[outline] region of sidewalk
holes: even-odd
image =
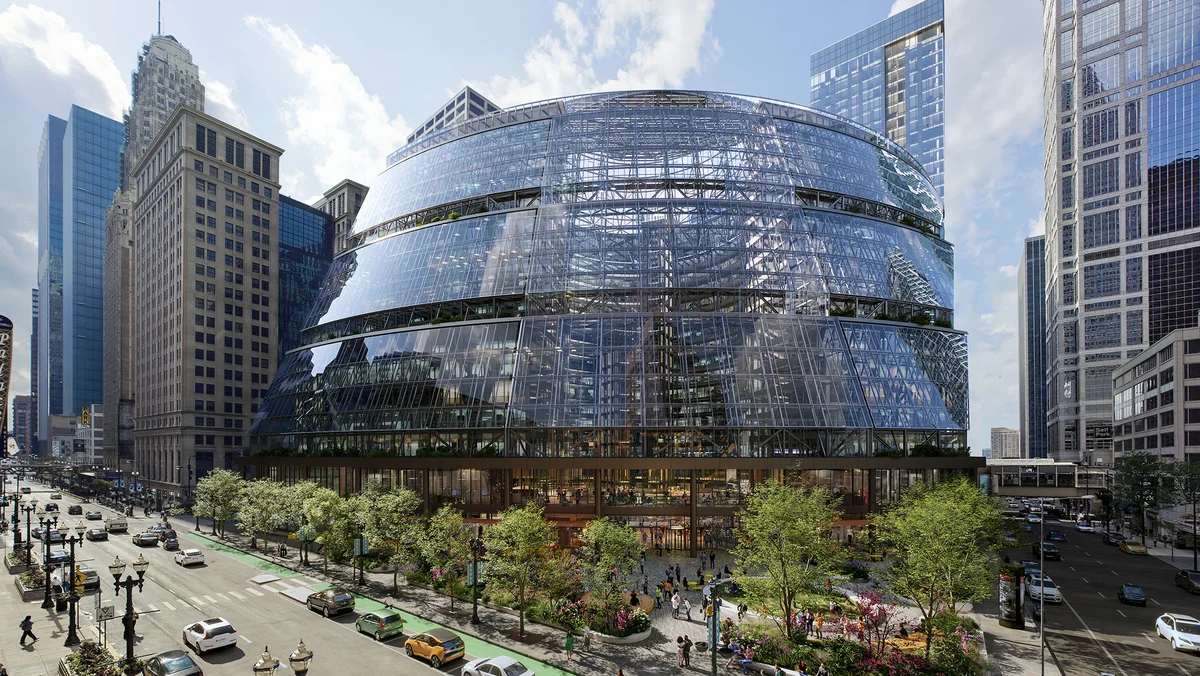
[[[993,666],[990,676],[1037,676],[1041,674],[1041,653],[1036,626],[1027,618],[1024,630],[1009,629],[1000,625],[997,618],[997,607],[994,600],[980,606],[979,612],[971,613],[971,617],[978,622],[985,635],[985,648]],[[1046,674],[1064,676],[1048,646],[1045,653]]]

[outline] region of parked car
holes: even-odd
[[[148,532],[144,532],[133,536],[132,540],[135,545],[144,547],[149,546],[156,546],[158,542],[158,538],[156,534]]]
[[[1143,591],[1139,586],[1127,583],[1120,586],[1117,594],[1119,602],[1133,605],[1146,606],[1146,597]]]
[[[1159,617],[1156,622],[1156,632],[1158,636],[1163,638],[1170,642],[1174,650],[1200,651],[1200,620],[1188,615],[1173,613],[1168,613]]]
[[[88,510],[85,515],[85,519],[90,520],[100,520],[103,518],[101,512],[97,510]]]
[[[1061,554],[1056,545],[1049,542],[1041,543],[1035,542],[1032,546],[1032,553],[1036,556],[1041,555],[1045,560],[1061,561]]]
[[[108,540],[108,532],[102,529],[96,528],[86,530],[85,536],[88,541],[101,541]]]
[[[355,625],[357,631],[371,635],[378,641],[383,641],[403,633],[404,621],[399,612],[388,609],[366,613],[358,618]]]
[[[200,668],[186,652],[178,650],[173,650],[156,655],[145,662],[143,669],[143,676],[204,676]]]
[[[1041,573],[1040,563],[1036,560],[1022,560],[1018,563],[1024,567],[1026,576],[1033,575],[1037,575]]]
[[[234,627],[226,620],[220,617],[203,620],[188,626],[183,631],[183,640],[185,644],[194,648],[199,655],[216,649],[235,646],[237,642],[237,633]]]
[[[466,663],[462,669],[461,676],[534,676],[534,672],[522,663],[510,657],[502,656],[493,658],[479,658]]]
[[[1127,554],[1140,555],[1148,555],[1148,551],[1146,547],[1139,542],[1131,539],[1124,539],[1119,545],[1119,550]]]
[[[340,613],[352,611],[355,605],[354,596],[347,591],[339,587],[333,587],[322,591],[315,592],[307,597],[306,604],[310,610],[319,610],[327,618]]]
[[[1195,594],[1200,593],[1200,571],[1188,570],[1181,570],[1176,574],[1175,579],[1176,584],[1186,590]]]
[[[186,566],[205,563],[204,553],[199,549],[184,549],[176,553],[174,559],[176,564],[186,567]]]
[[[70,505],[67,510],[67,515],[81,515],[83,512],[81,505]]]
[[[1109,531],[1104,533],[1103,540],[1104,544],[1109,545],[1119,545],[1125,538],[1125,536],[1115,532]]]
[[[438,668],[443,664],[462,657],[465,651],[464,641],[450,630],[442,628],[437,628],[425,633],[415,635],[405,642],[405,652],[410,657],[418,657],[428,660],[431,666]]]

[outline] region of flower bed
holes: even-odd
[[[79,650],[64,657],[59,664],[59,673],[63,676],[121,676],[121,670],[114,662],[112,656],[103,648],[91,641],[85,641],[79,645]]]
[[[605,637],[623,639],[641,636],[629,642],[635,642],[649,638],[652,623],[648,614],[641,608],[632,609],[623,604],[604,604],[596,602],[559,600],[550,604],[545,616],[548,620],[561,625],[574,628],[587,628],[593,631],[603,642]]]

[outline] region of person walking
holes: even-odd
[[[691,622],[691,613],[692,607],[689,600],[687,598],[683,598],[681,603],[681,607],[684,612],[686,616],[687,621]]]
[[[817,639],[822,639],[823,637],[822,631],[824,623],[824,613],[818,613],[814,621],[815,633]]]
[[[710,550],[709,556],[710,566],[708,567],[715,569],[715,563],[716,557],[715,550]]]
[[[672,596],[671,601],[673,616],[674,619],[678,619],[680,609],[681,601],[679,593],[675,592]]]
[[[27,637],[31,638],[33,643],[39,639],[33,632],[33,623],[30,615],[28,615],[20,622],[19,627],[22,631],[22,634],[20,640],[20,645],[25,647],[25,642]]]
[[[565,650],[568,663],[572,660],[573,656],[575,639],[573,631],[568,631],[565,640]]]
[[[657,609],[662,607],[662,589],[661,585],[656,586],[654,600],[655,598],[655,608]]]

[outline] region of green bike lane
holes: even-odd
[[[446,626],[391,605],[390,610],[400,613],[404,620],[405,635],[409,636],[438,628],[447,629],[463,636],[467,644],[467,653],[470,658],[490,658],[504,656],[519,660],[540,676],[575,676],[575,674],[539,660],[529,655],[511,650],[453,627]],[[300,577],[304,573],[262,558],[258,555],[226,545],[203,535],[180,531],[181,536],[211,550],[225,555],[260,571],[285,579]],[[355,593],[355,611],[360,612],[373,612],[390,608],[386,604],[374,598]],[[319,582],[308,586],[316,592],[335,586],[329,583]],[[455,669],[462,664],[450,664],[447,668]]]

